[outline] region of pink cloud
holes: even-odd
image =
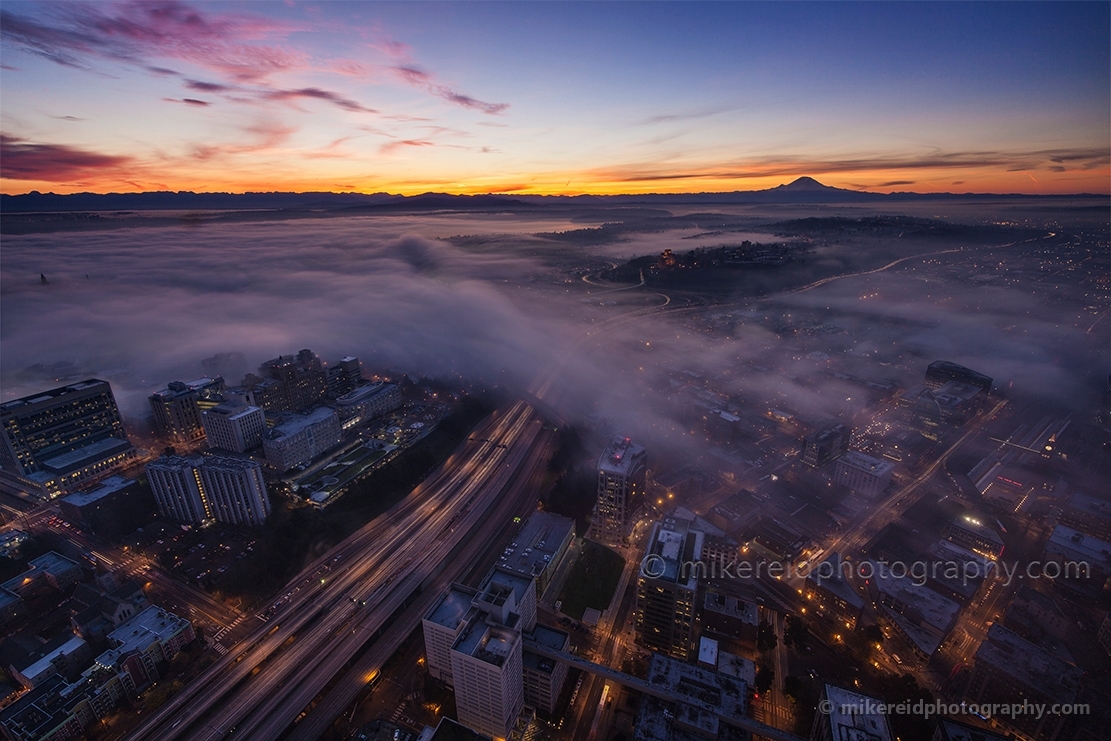
[[[15,180],[58,181],[70,180],[87,175],[97,170],[122,168],[132,163],[132,157],[102,154],[64,145],[31,143],[21,138],[0,134],[0,177]]]

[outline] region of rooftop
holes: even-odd
[[[717,660],[717,669],[718,673],[742,680],[749,686],[755,686],[756,662],[734,654],[719,650]]]
[[[654,652],[647,673],[647,683],[666,691],[680,703],[689,698],[695,706],[714,708],[723,716],[745,717],[748,684],[738,678],[676,660]]]
[[[150,396],[165,400],[171,399],[207,389],[214,385],[222,384],[224,379],[218,378],[216,379],[205,377],[196,380],[185,382],[175,381],[170,383],[167,388],[154,393]]]
[[[67,640],[37,659],[34,663],[20,670],[21,674],[29,680],[33,681],[41,675],[47,672],[51,672],[54,660],[62,656],[73,654],[86,644],[85,640],[77,636],[72,636]]]
[[[646,457],[646,452],[643,447],[632,442],[630,438],[617,437],[613,439],[603,452],[599,460],[598,467],[599,471],[619,475],[628,476],[634,471],[638,464],[643,463]]]
[[[756,605],[733,596],[708,590],[705,596],[704,607],[708,611],[724,615],[754,626],[758,624],[758,617]]]
[[[442,717],[429,741],[490,741],[489,737],[478,733],[446,717]]]
[[[525,576],[538,577],[556,558],[557,550],[573,536],[575,523],[573,519],[542,511],[536,511],[528,517],[515,537],[512,545],[506,548],[498,563],[499,566]]]
[[[79,508],[138,483],[134,480],[118,475],[113,475],[101,481],[97,487],[87,490],[68,495],[61,500]]]
[[[520,605],[533,584],[533,579],[495,565],[487,575],[480,587],[480,592],[486,592],[492,588],[498,587],[512,591],[516,605]]]
[[[951,527],[956,527],[995,543],[997,545],[1002,546],[1003,542],[999,535],[992,529],[983,524],[982,520],[975,516],[966,514],[956,518],[951,524]]]
[[[1101,519],[1111,519],[1111,502],[1088,495],[1080,492],[1077,492],[1072,495],[1068,506],[1087,515],[1091,515]]]
[[[1080,532],[1072,528],[1062,525],[1057,525],[1054,529],[1045,548],[1067,555],[1075,556],[1082,560],[1088,560],[1094,566],[1101,565],[1105,571],[1111,564],[1111,544]]]
[[[53,551],[51,551],[29,561],[28,565],[33,568],[44,572],[58,574],[79,567],[76,562]]]
[[[866,714],[858,710],[866,707],[869,702],[879,704],[879,700],[826,683],[824,690],[825,699],[829,702],[830,711],[828,715],[833,738],[848,741],[893,741],[893,736],[886,720],[886,716],[878,713]]]
[[[841,456],[838,460],[842,463],[856,469],[878,476],[883,476],[894,469],[894,464],[888,461],[880,460],[856,451],[848,451]]]
[[[201,413],[205,415],[225,417],[230,420],[234,420],[263,411],[259,407],[233,402],[225,401]]]
[[[1075,698],[1082,670],[1051,654],[1040,647],[1022,638],[997,621],[990,628],[986,639],[981,644],[975,656],[976,663],[985,662],[990,665],[1058,702],[1070,702]]]
[[[99,379],[91,378],[83,381],[5,402],[0,405],[0,412],[14,414],[22,411],[21,407],[48,402],[59,399],[67,394],[81,392],[101,386],[108,388],[109,384],[105,381]]]
[[[358,387],[337,399],[336,404],[345,405],[357,404],[368,400],[380,394],[385,393],[396,387],[394,385],[379,381],[374,383]]]
[[[157,606],[151,606],[134,616],[108,635],[108,640],[124,651],[139,647],[145,647],[154,641],[165,641],[172,637],[189,624],[187,620]]]
[[[127,440],[114,437],[108,437],[88,444],[71,451],[41,461],[43,466],[57,472],[65,473],[80,468],[87,461],[98,460],[117,452],[122,452],[132,447],[131,443]]]
[[[917,585],[912,578],[897,578],[888,574],[877,574],[875,580],[876,588],[908,606],[911,610],[902,612],[905,618],[913,619],[909,611],[913,611],[915,617],[919,617],[922,627],[943,634],[953,625],[960,610],[959,604],[924,586]]]
[[[429,622],[438,624],[453,630],[457,629],[471,607],[472,602],[479,591],[460,585],[452,584],[447,591],[433,607],[426,618]]]
[[[269,431],[266,436],[272,440],[279,439],[297,434],[314,425],[336,416],[335,411],[327,407],[319,407],[308,412],[292,415]]]
[[[503,626],[493,625],[480,620],[470,622],[454,643],[452,650],[468,655],[494,666],[501,667],[512,653],[514,645],[521,643],[521,636],[519,632]]]
[[[656,523],[652,531],[646,554],[655,555],[651,570],[646,573],[656,579],[678,584],[693,590],[697,580],[697,570],[688,568],[684,577],[683,563],[694,560],[701,554],[703,533],[690,528],[690,521],[668,517]]]

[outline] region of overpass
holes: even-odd
[[[727,713],[696,698],[685,695],[678,695],[666,688],[651,684],[646,681],[587,660],[575,655],[546,646],[526,638],[523,645],[525,650],[568,665],[666,702],[680,702],[716,716],[720,721],[758,736],[776,741],[807,741],[801,737],[749,718]]]

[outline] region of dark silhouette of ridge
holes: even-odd
[[[1107,197],[1099,194],[1050,195],[921,193],[901,192],[887,194],[838,188],[826,185],[809,176],[802,176],[791,182],[763,190],[699,193],[624,195],[503,195],[495,194],[461,195],[431,192],[413,196],[378,193],[369,194],[318,192],[294,193],[287,192],[199,193],[189,191],[128,193],[83,193],[64,195],[34,191],[19,195],[0,194],[0,214],[144,211],[310,211],[326,213],[361,211],[381,212],[435,210],[484,211],[520,210],[550,205],[609,206],[632,204],[784,204],[913,201],[917,200],[1007,198],[1050,198]]]

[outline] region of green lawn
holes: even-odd
[[[566,581],[560,596],[562,612],[576,619],[581,619],[586,608],[593,608],[602,611],[608,608],[624,567],[624,560],[617,552],[590,540],[584,542],[583,549]]]

